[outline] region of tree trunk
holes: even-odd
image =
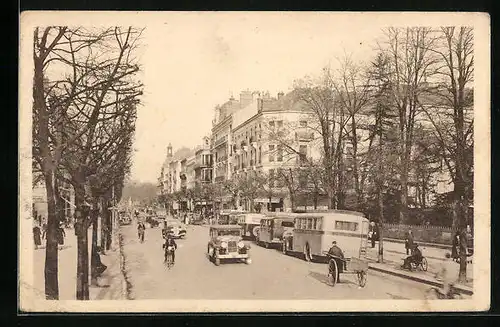
[[[44,272],[45,282],[45,295],[47,300],[59,300],[58,275],[58,242],[57,238],[58,228],[58,224],[56,212],[56,203],[53,184],[54,180],[54,174],[51,172],[44,172],[44,175],[47,197],[48,215],[47,220],[46,243],[46,255]]]
[[[464,183],[461,179],[457,174],[454,185],[454,192],[453,217],[454,225],[458,227],[460,238],[460,242],[459,246],[460,252],[460,260],[459,275],[458,277],[460,282],[466,282],[467,260],[467,254],[468,250],[467,243],[467,235],[466,228],[467,224],[465,210],[464,211],[465,193]]]
[[[408,217],[408,201],[407,203],[408,195],[408,178],[407,169],[405,168],[406,164],[403,164],[403,172],[400,179],[401,185],[401,200],[400,219],[400,223],[403,224],[409,224]]]
[[[98,285],[97,281],[98,273],[97,271],[98,267],[98,257],[99,255],[97,249],[98,225],[99,214],[98,201],[97,199],[94,199],[93,206],[91,213],[92,230],[91,249],[91,285],[96,286]]]
[[[380,184],[379,182],[378,193],[378,197],[379,215],[378,230],[379,242],[378,257],[378,261],[379,263],[383,263],[384,259],[383,258],[383,237],[384,215],[383,196],[382,189]]]
[[[85,191],[82,184],[79,184],[75,189],[75,194],[76,216],[77,222],[75,227],[75,231],[77,236],[77,279],[76,292],[77,300],[89,300],[89,273],[88,250],[88,233],[87,233],[89,217],[89,208],[85,203]]]

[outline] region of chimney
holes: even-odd
[[[252,92],[248,91],[242,91],[240,94],[240,108],[243,108],[249,105],[253,100],[253,96]]]
[[[277,95],[278,96],[278,100],[282,98],[284,95],[284,93],[280,91]]]

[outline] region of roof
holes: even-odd
[[[241,229],[241,226],[239,225],[216,225],[209,227],[212,229],[217,229],[215,230],[222,229]]]

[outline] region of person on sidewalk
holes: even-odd
[[[443,286],[442,290],[443,294],[449,298],[453,298],[452,295],[452,290],[456,280],[457,279],[455,262],[452,258],[451,254],[448,251],[445,255],[445,259],[442,263],[439,271],[436,275],[436,279],[442,280]]]
[[[456,261],[458,262],[459,258],[459,254],[460,238],[460,233],[458,230],[453,237],[452,245],[452,249],[451,258]]]
[[[58,244],[62,247],[64,244],[65,232],[63,226],[64,228],[63,222],[60,222],[60,223],[57,229],[57,236]]]
[[[138,225],[138,236],[139,240],[141,243],[144,242],[145,230],[146,229],[144,224],[143,222],[139,222]]]
[[[405,244],[406,254],[409,255],[410,255],[412,250],[414,247],[414,240],[413,236],[412,231],[413,230],[409,229],[406,234],[405,237]]]
[[[37,223],[33,228],[33,233],[34,239],[35,249],[38,249],[41,244],[41,232],[40,228]]]

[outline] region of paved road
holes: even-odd
[[[187,239],[178,241],[179,248],[176,254],[176,265],[168,271],[163,264],[161,229],[147,229],[145,243],[138,243],[136,227],[134,223],[128,226],[123,226],[121,231],[124,238],[124,252],[126,269],[135,299],[269,299],[283,300],[292,299],[424,299],[424,293],[428,286],[415,282],[370,271],[366,288],[360,288],[354,275],[341,275],[341,283],[332,288],[326,284],[326,264],[309,263],[297,258],[283,255],[279,251],[260,247],[252,243],[252,264],[236,263],[221,264],[217,268],[206,256],[206,248],[208,240],[208,228],[203,226],[189,226]]]

